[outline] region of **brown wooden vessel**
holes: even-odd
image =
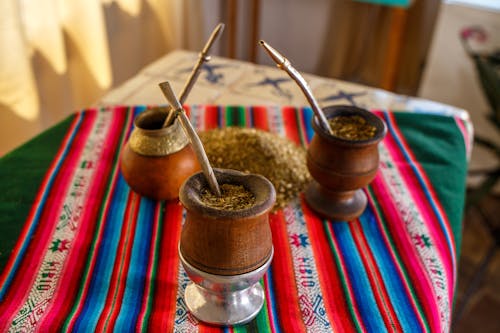
[[[322,109],[328,119],[338,116],[350,116],[355,115],[363,117],[367,123],[373,125],[376,129],[373,137],[363,140],[348,140],[328,134],[319,124],[316,118],[313,119],[313,126],[315,134],[308,148],[307,157],[307,166],[314,180],[306,190],[305,197],[307,202],[312,209],[322,216],[333,220],[346,221],[353,219],[361,215],[366,206],[367,200],[362,188],[368,185],[374,178],[379,166],[379,159],[378,144],[384,137],[387,131],[385,123],[376,115],[366,110],[352,106],[333,106]]]
[[[276,196],[274,188],[270,181],[260,175],[246,174],[234,170],[214,169],[218,184],[237,184],[242,185],[254,195],[256,199],[255,204],[249,208],[238,210],[222,210],[208,206],[201,199],[200,194],[202,190],[208,188],[208,183],[201,172],[190,177],[181,188],[179,197],[187,212],[186,220],[181,234],[180,251],[183,257],[189,264],[202,271],[218,275],[240,275],[254,270],[265,264],[272,254],[272,238],[268,218],[268,214],[275,202]]]
[[[169,200],[177,198],[182,184],[188,177],[201,169],[190,143],[178,121],[163,129],[162,125],[167,113],[160,110],[147,110],[137,116],[134,122],[135,127],[121,154],[121,170],[124,178],[133,191],[150,198],[158,200]]]

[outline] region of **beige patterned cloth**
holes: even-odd
[[[281,105],[306,106],[307,101],[302,92],[293,80],[283,71],[277,68],[219,57],[214,57],[204,65],[199,77],[186,101],[186,104],[245,105]],[[353,105],[371,110],[376,109],[455,115],[469,122],[468,132],[472,133],[468,111],[448,105],[418,98],[399,95],[383,90],[338,80],[303,74],[321,107],[342,104]],[[164,104],[167,103],[157,84],[169,80],[175,92],[180,93],[198,57],[197,53],[180,50],[176,50],[166,55],[143,69],[135,76],[108,93],[99,100],[98,105],[104,106],[109,105]]]

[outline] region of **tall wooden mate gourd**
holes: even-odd
[[[260,175],[246,174],[234,170],[220,169],[214,169],[218,184],[227,184],[242,185],[255,196],[255,204],[247,208],[236,210],[225,210],[212,207],[203,202],[201,194],[209,185],[201,172],[190,177],[181,188],[179,197],[187,212],[186,221],[183,227],[180,243],[180,251],[185,260],[197,269],[211,274],[228,276],[243,274],[257,269],[269,260],[272,253],[272,238],[268,218],[268,214],[276,201],[276,194],[273,186],[270,181]]]
[[[223,326],[245,324],[257,316],[265,301],[265,293],[259,282],[269,268],[273,255],[273,247],[268,215],[274,204],[276,197],[274,188],[270,181],[260,175],[246,174],[233,170],[221,169],[214,169],[214,174],[221,185],[234,185],[238,188],[245,188],[243,192],[246,197],[250,191],[256,199],[251,206],[241,205],[235,210],[221,209],[207,203],[204,189],[208,188],[207,178],[200,172],[190,177],[181,187],[180,200],[186,209],[187,213],[181,236],[179,247],[179,257],[187,275],[191,281],[186,287],[184,297],[186,306],[193,315],[200,320],[211,324]],[[220,203],[224,201],[224,191],[221,191]]]

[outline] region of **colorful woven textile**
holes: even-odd
[[[228,332],[338,332],[361,331],[447,332],[450,326],[465,187],[466,151],[464,124],[454,117],[396,112],[376,112],[388,123],[388,134],[380,146],[381,162],[378,176],[366,190],[369,206],[360,218],[349,222],[334,223],[318,218],[308,207],[301,196],[270,217],[275,255],[270,269],[261,282],[266,292],[266,303],[257,318],[247,325],[228,328],[218,328],[201,324],[187,312],[183,299],[183,291],[189,281],[180,264],[177,250],[184,213],[179,202],[158,202],[143,198],[131,191],[119,171],[119,156],[133,125],[134,118],[145,106],[82,111],[0,160],[0,213],[3,221],[0,225],[0,269],[0,331],[26,332],[36,330],[43,332],[66,331],[89,332],[95,331]],[[307,145],[313,134],[311,126],[312,111],[308,108],[191,106],[187,108],[193,123],[199,130],[228,126],[249,126],[271,131],[287,137],[298,144]]]

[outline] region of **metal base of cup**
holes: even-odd
[[[312,181],[310,185],[306,188],[305,195],[306,202],[313,210],[321,216],[336,221],[348,221],[358,217],[362,214],[367,204],[367,198],[365,193],[360,189],[349,192],[337,192],[331,191],[321,186],[316,181]]]
[[[272,260],[273,254],[272,252],[269,258],[262,266],[255,270],[241,275],[216,275],[204,272],[194,267],[187,262],[179,251],[181,262],[185,270],[191,281],[186,288],[184,298],[189,311],[199,320],[210,324],[221,325],[235,325],[247,323],[257,316],[264,303],[265,295],[262,287],[259,282],[267,270]]]
[[[259,283],[258,283],[247,289],[239,292],[218,295],[206,290],[191,282],[187,287],[185,293],[185,301],[189,310],[197,319],[211,324],[222,325],[234,325],[247,323],[257,316],[264,303],[264,292]]]

